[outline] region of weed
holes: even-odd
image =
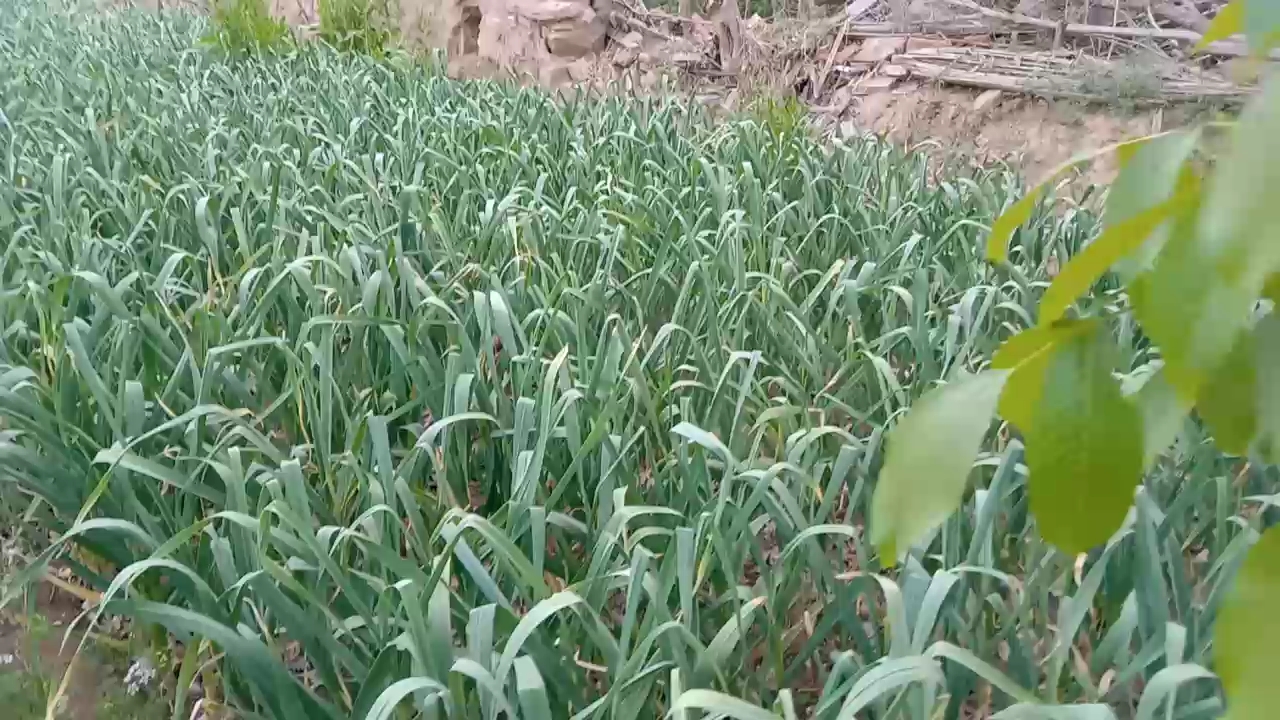
[[[32,671],[24,667],[16,669],[0,667],[0,707],[4,708],[7,717],[13,720],[40,720],[45,714],[47,697],[54,685],[49,678],[38,672]]]
[[[20,639],[14,652],[0,655],[0,708],[4,708],[8,717],[14,717],[20,720],[34,720],[44,717],[47,701],[58,684],[45,670],[41,663],[41,644],[49,634],[49,627],[44,618],[38,615],[27,616],[25,627],[17,630]]]
[[[265,5],[265,0],[212,0],[211,28],[202,39],[205,43],[216,47],[230,54],[240,55],[278,51],[291,45],[292,37],[287,25],[281,20],[271,17]]]
[[[1118,112],[1134,113],[1144,106],[1160,100],[1162,96],[1163,81],[1157,64],[1136,59],[1123,63],[1111,63],[1101,67],[1087,65],[1075,76],[1067,81],[1070,90],[1095,102],[1099,102]]]
[[[319,0],[320,27],[319,34],[324,41],[343,51],[364,53],[381,56],[393,34],[388,30],[391,20],[387,0]]]
[[[749,106],[748,115],[767,128],[772,135],[782,137],[807,132],[809,127],[809,117],[807,107],[793,95],[779,97],[769,93],[756,98]]]

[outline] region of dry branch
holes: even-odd
[[[1011,13],[984,7],[968,0],[943,0],[946,4],[970,10],[990,19],[1070,35],[1094,37],[1113,37],[1137,39],[1165,40],[1191,44],[1199,43],[1204,37],[1193,30],[1096,25],[1072,23],[1061,23],[1016,13]],[[1227,57],[1249,57],[1251,53],[1244,42],[1234,39],[1212,43],[1202,50],[1203,54]],[[1280,60],[1280,51],[1272,51],[1270,58]]]
[[[824,69],[818,79],[814,93],[816,96],[820,96],[833,65],[838,54],[845,35],[845,31],[850,23],[850,18],[847,16],[834,42],[829,50]]]
[[[893,64],[920,78],[976,88],[1088,101],[1105,101],[1114,99],[1092,90],[1081,80],[1082,76],[1098,77],[1114,71],[1117,65],[1103,60],[1050,53],[1018,53],[995,49],[963,48],[944,48],[898,54],[892,59]],[[1175,74],[1160,76],[1158,90],[1148,97],[1134,97],[1128,99],[1138,105],[1158,105],[1180,100],[1231,99],[1246,94],[1242,88],[1220,79]]]

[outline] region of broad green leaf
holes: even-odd
[[[991,364],[994,369],[1013,369],[1023,364],[1039,353],[1046,349],[1059,339],[1060,335],[1053,327],[1036,326],[1020,332],[1003,342],[993,355]]]
[[[1130,292],[1143,330],[1160,347],[1170,381],[1186,399],[1196,398],[1203,380],[1221,364],[1241,333],[1251,324],[1253,311],[1268,278],[1280,268],[1280,203],[1275,202],[1273,189],[1280,186],[1280,144],[1274,129],[1280,126],[1280,79],[1271,80],[1260,97],[1250,104],[1235,128],[1228,151],[1217,162],[1200,207],[1189,201],[1175,222],[1169,238],[1151,270],[1136,280]]]
[[[1178,394],[1165,377],[1162,367],[1148,373],[1139,387],[1125,396],[1136,405],[1142,418],[1144,437],[1144,469],[1149,469],[1158,456],[1172,444],[1182,428],[1190,407],[1179,398]]]
[[[282,716],[292,715],[335,719],[340,715],[333,707],[319,699],[290,674],[287,668],[257,636],[247,637],[207,616],[186,609],[165,604],[139,600],[133,601],[115,600],[108,604],[106,612],[130,615],[142,622],[161,625],[179,636],[203,636],[217,644],[228,659],[245,669],[245,675],[265,697],[270,705]]]
[[[1046,368],[1057,348],[1079,336],[1097,331],[1097,320],[1063,320],[1048,326],[1038,326],[1014,336],[998,349],[992,361],[993,367],[1012,371],[1002,391],[998,406],[999,415],[1025,433],[1030,427],[1042,392]]]
[[[1264,720],[1274,717],[1277,695],[1274,667],[1280,647],[1280,623],[1275,622],[1275,611],[1280,605],[1280,531],[1272,527],[1249,551],[1216,620],[1214,644],[1214,667],[1222,681],[1231,720]]]
[[[378,697],[403,673],[402,659],[408,655],[393,645],[389,645],[380,651],[371,666],[368,673],[361,681],[358,694],[353,701],[351,716],[355,718],[364,718]]]
[[[495,678],[505,685],[511,670],[524,643],[531,637],[541,624],[548,620],[561,610],[582,603],[582,599],[571,591],[562,591],[535,604],[520,621],[505,645],[495,673]]]
[[[1264,282],[1263,296],[1277,303],[1280,303],[1280,273],[1274,273]]]
[[[1030,504],[1044,538],[1068,552],[1084,552],[1106,541],[1125,517],[1142,474],[1143,440],[1140,414],[1122,397],[1118,382],[1112,377],[1115,351],[1110,339],[1102,331],[1076,336],[1058,347],[1047,364],[1040,397],[1033,411],[1031,426],[1024,430],[1029,471]]]
[[[1275,201],[1274,191],[1280,181],[1280,169],[1276,162],[1280,157],[1280,141],[1276,140],[1275,130],[1280,124],[1280,79],[1273,79],[1267,83],[1261,96],[1248,106],[1235,128],[1228,152],[1217,162],[1200,220],[1201,243],[1224,267],[1219,270],[1229,279],[1237,277],[1260,289],[1270,275],[1278,270],[1280,251],[1272,241],[1280,223],[1280,209]],[[1257,255],[1236,254],[1253,250]],[[1279,4],[1272,12],[1280,15]]]
[[[1055,183],[1066,177],[1069,173],[1099,157],[1118,152],[1130,152],[1137,147],[1157,136],[1150,136],[1125,141],[1074,156],[1050,172],[1045,179],[1027,191],[1025,195],[1006,210],[993,222],[986,246],[986,259],[993,264],[1001,264],[1008,261],[1008,246],[1014,232],[1022,225],[1030,219],[1036,205]]]
[[[1220,367],[1205,379],[1196,401],[1196,411],[1208,426],[1218,447],[1229,454],[1242,456],[1246,454],[1256,433],[1258,412],[1258,361],[1255,334],[1250,331],[1241,334]],[[1274,359],[1280,363],[1280,356]]]
[[[1167,203],[1143,211],[1117,224],[1109,226],[1101,235],[1067,263],[1041,299],[1039,322],[1042,326],[1059,320],[1074,301],[1092,287],[1114,264],[1138,250],[1169,216],[1171,209]]]
[[[1257,376],[1256,396],[1252,400],[1257,409],[1258,451],[1272,463],[1280,456],[1280,316],[1274,311],[1259,321],[1254,330],[1256,348]]]
[[[993,222],[986,249],[986,255],[989,262],[1000,264],[1008,261],[1008,246],[1013,234],[1018,228],[1029,220],[1036,205],[1047,191],[1051,183],[1060,177],[1056,174],[1049,179],[1027,192],[1025,196],[1016,202],[1006,210]],[[1059,171],[1064,174],[1070,168]]]
[[[724,671],[724,665],[729,659],[742,640],[744,635],[751,627],[757,612],[767,601],[767,596],[758,596],[747,602],[731,617],[726,620],[704,651],[699,654],[694,676],[698,680],[703,680]]]
[[[508,702],[497,681],[484,665],[469,658],[460,658],[455,659],[451,672],[468,677],[475,681],[478,689],[483,691],[485,700],[493,703],[510,717],[516,717],[516,714]],[[520,661],[517,660],[517,674],[519,673]],[[520,660],[526,659],[524,655]]]
[[[941,570],[933,574],[923,598],[915,611],[915,621],[911,639],[911,650],[916,653],[923,653],[928,642],[933,636],[942,608],[952,589],[960,579],[959,575],[946,570]]]
[[[1175,195],[1200,193],[1201,178],[1188,162],[1201,140],[1201,131],[1174,132],[1153,137],[1147,142],[1123,147],[1118,154],[1121,160],[1121,172],[1108,190],[1103,218],[1106,228],[1117,226],[1159,206],[1173,201]],[[1113,269],[1124,282],[1129,282],[1139,273],[1150,268],[1169,235],[1171,223],[1163,223],[1155,228],[1139,247],[1115,263]]]
[[[988,431],[1007,372],[995,370],[961,378],[925,394],[890,433],[888,453],[876,486],[871,509],[871,539],[885,559],[892,558],[918,540],[955,510],[959,503],[982,440]]]
[[[118,467],[153,479],[163,484],[221,504],[224,494],[182,475],[174,469],[114,446],[101,451],[94,457],[93,464],[98,465],[108,465],[109,469]]]

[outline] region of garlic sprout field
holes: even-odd
[[[186,646],[185,661],[164,669],[184,688],[200,672],[211,701],[240,718],[790,718],[904,720],[1002,718],[1214,718],[1222,708],[1208,639],[1223,591],[1274,503],[1265,471],[1219,455],[1193,421],[1149,475],[1126,524],[1105,548],[1073,558],[1042,542],[1027,508],[1026,471],[1015,432],[993,426],[963,508],[900,565],[878,557],[866,539],[866,517],[889,426],[930,385],[983,365],[1000,341],[1029,324],[1051,272],[1093,236],[1093,217],[1064,203],[1042,211],[1016,236],[1009,269],[981,260],[987,225],[1021,186],[1006,169],[960,171],[940,179],[923,158],[868,139],[829,144],[800,129],[745,118],[713,124],[678,101],[565,98],[491,82],[457,83],[403,54],[377,59],[309,46],[278,57],[224,58],[197,43],[205,21],[182,14],[65,12],[42,0],[13,0],[0,7],[0,519],[31,544],[33,564],[4,580],[7,602],[56,562],[102,597],[83,622],[124,615],[137,633],[162,628]],[[1135,383],[1151,368],[1142,337],[1123,337]],[[1084,305],[1126,303],[1122,293],[1100,288]]]

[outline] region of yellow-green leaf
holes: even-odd
[[[1108,190],[1103,215],[1104,225],[1111,226],[1121,223],[1149,209],[1167,202],[1179,188],[1185,164],[1200,143],[1201,131],[1179,131],[1151,137],[1144,142],[1125,145],[1116,151],[1120,161],[1121,171]]]
[[[1074,156],[1050,172],[1046,178],[1027,191],[1025,196],[1008,208],[993,222],[986,248],[986,256],[989,263],[1000,264],[1008,260],[1008,246],[1014,232],[1030,218],[1036,204],[1052,186],[1072,171],[1100,157],[1113,153],[1132,154],[1142,145],[1164,134],[1128,140]]]
[[[1022,433],[1027,433],[1034,419],[1035,408],[1039,402],[1043,386],[1045,374],[1055,346],[1051,344],[1045,346],[1044,351],[1033,356],[1011,373],[998,404],[998,412],[1001,418],[1011,423]]]
[[[1076,298],[1090,289],[1115,263],[1139,249],[1151,235],[1170,216],[1171,204],[1165,203],[1143,211],[1115,225],[1108,227],[1102,234],[1068,262],[1041,299],[1039,323],[1046,326],[1060,319]]]
[[[1200,226],[1205,248],[1218,254],[1214,259],[1224,261],[1225,270],[1249,280],[1260,289],[1265,281],[1280,268],[1280,243],[1271,242],[1280,231],[1280,203],[1276,202],[1275,189],[1280,186],[1280,143],[1275,132],[1280,125],[1280,78],[1271,78],[1261,96],[1249,105],[1235,127],[1228,152],[1216,164],[1213,180],[1207,190]],[[1260,268],[1252,256],[1237,254],[1246,250],[1259,251],[1266,263]]]
[[[1050,345],[1078,333],[1097,327],[1095,320],[1087,320],[1071,320],[1030,328],[1011,337],[1004,341],[994,354],[992,360],[992,369],[1013,369],[1027,361]]]
[[[885,463],[877,482],[871,508],[871,539],[885,560],[896,558],[898,551],[917,541],[959,506],[969,473],[992,420],[1000,393],[1008,373],[1004,371],[987,371],[976,375],[963,377],[933,390],[920,399],[890,433]]]
[[[1049,326],[1039,326],[1020,333],[1006,341],[994,355],[992,365],[994,369],[1012,369],[1011,374],[1002,392],[998,407],[999,415],[1025,433],[1030,426],[1035,408],[1039,401],[1046,368],[1056,345],[1082,334],[1088,333],[1097,327],[1097,320],[1073,320],[1060,322]]]
[[[1263,293],[1264,297],[1280,306],[1280,273],[1275,273],[1270,276],[1264,284]]]
[[[1122,158],[1121,171],[1108,191],[1103,217],[1104,225],[1109,228],[1119,225],[1153,208],[1166,203],[1180,193],[1200,193],[1201,179],[1194,166],[1187,162],[1200,143],[1201,132],[1197,130],[1176,132],[1154,137],[1144,143],[1125,147],[1118,153]],[[1115,263],[1112,268],[1126,284],[1139,273],[1150,268],[1169,234],[1169,222],[1156,227],[1139,247]]]
[[[1254,308],[1269,277],[1280,269],[1280,203],[1275,200],[1274,189],[1280,186],[1280,146],[1274,129],[1280,126],[1280,81],[1272,79],[1261,97],[1252,102],[1236,126],[1229,148],[1215,164],[1215,172],[1204,194],[1202,209],[1191,198],[1184,205],[1152,270],[1129,289],[1144,332],[1160,346],[1170,381],[1185,399],[1197,398],[1200,384],[1221,364],[1241,333],[1252,323]]]
[[[1148,470],[1162,452],[1176,439],[1190,408],[1189,404],[1183,402],[1166,378],[1162,368],[1149,374],[1127,399],[1135,403],[1142,418],[1144,441],[1143,468]]]
[[[1260,320],[1254,330],[1257,362],[1257,394],[1255,400],[1257,409],[1258,449],[1264,458],[1273,463],[1280,458],[1280,317],[1274,312]]]
[[[993,222],[986,250],[987,260],[998,265],[1008,260],[1008,244],[1014,232],[1030,218],[1036,204],[1047,190],[1049,183],[1058,178],[1052,176],[1050,179],[1032,189],[1022,198],[1004,212]]]
[[[1226,695],[1230,719],[1235,720],[1269,720],[1275,717],[1278,692],[1276,685],[1274,665],[1280,651],[1280,623],[1275,622],[1275,609],[1280,606],[1280,530],[1272,528],[1251,548],[1242,564],[1217,619],[1214,640],[1214,663]]]
[[[1206,30],[1203,36],[1194,49],[1196,53],[1203,51],[1212,43],[1227,39],[1234,35],[1244,32],[1244,0],[1234,0],[1230,4],[1222,8]]]
[[[1207,377],[1199,392],[1196,404],[1197,412],[1207,425],[1218,447],[1228,454],[1246,455],[1257,428],[1257,363],[1255,338],[1252,332],[1242,333],[1220,367]]]
[[[1055,336],[1053,329],[1049,327],[1034,327],[1023,331],[1005,340],[993,355],[992,364],[993,369],[1013,369],[1047,347],[1053,340]]]
[[[1030,477],[1030,505],[1044,537],[1069,553],[1084,552],[1106,541],[1120,524],[1132,502],[1134,490],[1142,477],[1143,443],[1141,419],[1136,408],[1123,397],[1118,383],[1113,376],[1115,349],[1109,335],[1101,331],[1079,335],[1055,347],[1045,370],[1040,397],[1034,408],[1032,421],[1024,433]]]

